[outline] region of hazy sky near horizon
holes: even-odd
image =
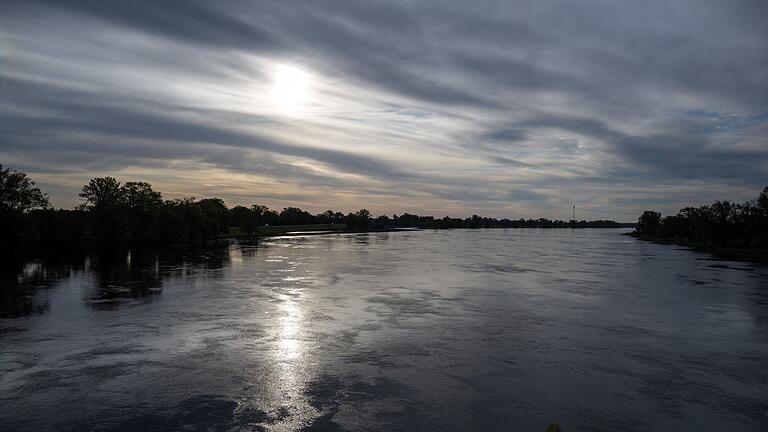
[[[644,208],[671,211],[720,199],[746,200],[756,197],[768,179],[768,1],[608,1],[217,1],[59,1],[0,1],[0,164],[29,173],[60,208],[78,204],[77,192],[90,177],[110,175],[122,180],[147,180],[166,197],[222,197],[229,205],[262,203],[277,209],[293,204],[310,210],[370,208],[374,214],[412,212],[435,215],[569,218],[572,203],[583,217],[633,221]]]

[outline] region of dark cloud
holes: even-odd
[[[521,161],[512,158],[501,156],[491,156],[491,160],[503,165],[511,167],[530,167],[531,165]]]
[[[527,135],[519,130],[551,127],[576,136],[585,136],[603,147],[603,153],[614,157],[625,165],[621,167],[606,167],[598,172],[610,179],[618,176],[635,177],[641,176],[660,179],[739,179],[758,188],[760,179],[755,177],[756,172],[764,172],[768,164],[768,146],[761,149],[734,149],[717,144],[717,132],[740,131],[768,122],[768,117],[761,115],[746,118],[712,113],[706,114],[695,113],[696,119],[674,119],[655,125],[654,129],[645,135],[633,134],[620,131],[597,119],[565,115],[538,115],[530,119],[514,124],[519,129],[505,129],[489,133],[488,139],[499,140],[510,134],[512,139],[505,141],[520,141]],[[559,140],[550,151],[556,153],[564,150],[571,152],[579,149],[579,145],[572,140]]]
[[[58,172],[168,167],[182,160],[243,174],[254,174],[339,196],[401,198],[435,209],[445,202],[492,210],[502,217],[517,205],[543,211],[580,197],[607,203],[592,216],[618,205],[633,211],[642,204],[702,197],[694,191],[705,182],[718,186],[705,193],[732,193],[734,199],[753,195],[768,175],[768,51],[768,7],[764,1],[595,2],[537,1],[507,2],[321,1],[162,1],[31,0],[2,2],[0,10],[0,156],[50,179]],[[319,114],[293,118],[271,112],[263,94],[271,76],[270,63],[290,62],[310,70],[318,80]],[[312,194],[282,191],[283,196],[305,199]],[[634,194],[623,200],[606,194]]]
[[[511,142],[522,141],[526,139],[528,135],[525,131],[514,129],[501,129],[493,131],[487,133],[484,138],[490,141],[497,142]]]
[[[168,37],[189,43],[250,50],[276,50],[281,45],[280,37],[271,33],[259,24],[258,9],[241,7],[228,10],[217,6],[211,2],[192,0],[166,0],[159,2],[150,0],[118,1],[78,0],[63,2],[52,0],[31,0],[23,3],[44,5],[64,13],[71,12],[163,37]],[[243,18],[250,15],[250,19]]]
[[[24,141],[24,152],[39,147],[50,149],[51,140],[58,140],[67,133],[84,132],[103,134],[108,142],[93,144],[86,141],[68,143],[67,151],[76,150],[107,154],[135,154],[140,151],[145,158],[171,158],[194,154],[194,144],[212,144],[235,148],[235,157],[239,148],[268,151],[278,154],[306,158],[329,164],[342,172],[350,172],[389,178],[408,175],[384,162],[345,152],[282,143],[253,133],[241,132],[234,128],[227,129],[208,124],[202,119],[195,120],[175,117],[145,104],[116,104],[89,93],[53,88],[47,85],[14,79],[5,78],[0,81],[0,85],[9,89],[6,101],[23,106],[25,100],[34,100],[36,106],[44,106],[48,112],[46,117],[8,114],[2,118],[2,130],[0,134],[0,148],[9,151],[16,147],[18,141]],[[138,146],[125,138],[139,139],[164,145]],[[224,149],[218,151],[233,151]]]

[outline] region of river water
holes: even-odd
[[[255,244],[231,243],[199,251],[88,258],[28,264],[3,279],[0,306],[0,431],[212,430],[413,431],[543,431],[548,423],[559,422],[566,431],[765,431],[768,427],[768,267],[720,260],[676,247],[646,243],[620,234],[625,230],[492,229],[373,233],[269,238]]]

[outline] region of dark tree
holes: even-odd
[[[48,197],[37,188],[34,182],[28,178],[26,174],[7,168],[3,169],[2,163],[0,165],[0,211],[9,212],[17,212],[24,213],[37,208],[47,208],[49,205]]]
[[[246,207],[238,205],[229,210],[229,227],[240,227],[240,223],[242,216],[251,210]]]
[[[281,211],[280,216],[280,223],[283,225],[302,225],[311,224],[313,218],[311,214],[299,208],[295,207],[286,207]]]
[[[88,208],[110,208],[115,207],[121,204],[123,200],[123,192],[121,188],[121,184],[114,177],[105,177],[101,178],[92,178],[87,185],[83,186],[82,190],[79,196],[85,200],[84,206]]]
[[[94,234],[97,243],[100,247],[111,248],[128,245],[130,239],[129,232],[130,219],[128,214],[125,210],[124,191],[120,182],[111,177],[92,178],[83,188],[79,195],[85,201],[80,208],[88,210],[91,230]]]
[[[3,169],[0,164],[0,255],[11,255],[29,242],[29,238],[35,233],[27,215],[31,210],[49,208],[48,197],[36,187],[34,182],[28,178],[26,174],[7,168]]]
[[[640,217],[637,224],[636,229],[638,233],[645,235],[655,235],[660,225],[661,215],[659,212],[651,211],[645,211]]]
[[[134,210],[147,212],[157,210],[163,203],[162,198],[162,194],[153,190],[150,183],[142,182],[127,182],[123,186],[121,192],[122,198],[129,209]]]
[[[156,242],[158,238],[157,226],[160,209],[163,204],[161,193],[153,190],[150,183],[143,182],[126,182],[121,189],[123,203],[128,216],[128,233],[131,243],[136,244],[151,244]]]
[[[27,245],[37,249],[52,248],[69,249],[98,245],[112,250],[126,247],[169,245],[181,243],[206,242],[228,232],[229,226],[239,226],[245,234],[254,234],[261,225],[301,225],[321,223],[346,224],[352,229],[425,228],[478,228],[517,227],[564,228],[572,225],[564,221],[543,219],[495,219],[475,215],[466,219],[446,217],[440,219],[405,213],[400,216],[372,218],[370,211],[363,209],[346,215],[330,210],[314,215],[297,207],[286,207],[279,214],[263,205],[255,205],[250,208],[239,206],[229,210],[221,199],[210,198],[197,201],[192,197],[163,202],[162,194],[145,182],[127,182],[122,184],[113,177],[93,178],[85,185],[79,195],[84,200],[77,210],[49,210],[47,197],[24,174],[0,167],[0,233],[5,246],[2,251],[15,251],[14,245]],[[726,202],[680,214],[674,218],[667,218],[662,231],[671,236],[687,231],[693,239],[718,227],[722,240],[732,236],[748,238],[755,244],[764,244],[766,240],[765,229],[768,219],[768,187],[757,200],[743,205],[734,205]],[[579,221],[575,227],[617,227],[622,225],[612,221]]]
[[[697,246],[720,248],[732,247],[739,248],[759,248],[768,247],[768,188],[765,188],[756,199],[742,204],[735,204],[728,201],[717,201],[712,204],[698,207],[687,207],[680,210],[677,215],[672,215],[662,218],[660,213],[645,211],[639,220],[635,231],[645,236]]]
[[[319,218],[321,223],[329,224],[334,223],[334,215],[335,213],[331,210],[327,210],[324,212],[317,216]]]
[[[352,228],[361,229],[365,229],[369,227],[371,218],[371,214],[369,210],[365,209],[362,209],[358,211],[353,213],[349,213],[344,220],[348,227]]]
[[[226,206],[222,200],[218,198],[210,198],[199,201],[196,205],[200,208],[202,215],[202,225],[203,241],[218,238],[219,235],[227,232],[229,220],[229,214]]]
[[[280,225],[280,217],[277,212],[271,210],[267,210],[262,213],[261,218],[261,223],[264,225]]]
[[[184,214],[183,203],[177,200],[164,202],[158,213],[158,222],[156,232],[158,237],[157,242],[164,245],[169,245],[182,243],[190,241],[190,226],[185,222]]]
[[[757,206],[763,214],[768,215],[768,186],[761,191],[761,192],[756,201]]]
[[[256,210],[252,208],[253,209],[247,209],[247,211],[243,212],[240,218],[239,227],[241,228],[241,232],[252,237],[258,229],[259,223],[259,218],[260,214]]]

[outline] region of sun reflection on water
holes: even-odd
[[[279,307],[280,315],[278,322],[278,335],[280,356],[282,360],[294,360],[300,356],[302,347],[301,340],[301,334],[304,315],[300,303],[292,295],[286,294],[281,294],[280,297],[281,302]]]
[[[275,377],[274,387],[270,389],[273,402],[277,402],[281,408],[290,411],[291,415],[282,421],[271,425],[268,430],[281,431],[295,430],[313,420],[318,414],[310,405],[305,396],[305,384],[311,379],[310,374],[311,367],[307,358],[308,354],[306,346],[306,315],[301,288],[291,287],[276,296],[275,345],[272,351]],[[301,278],[289,278],[282,278],[283,283],[294,284]]]

